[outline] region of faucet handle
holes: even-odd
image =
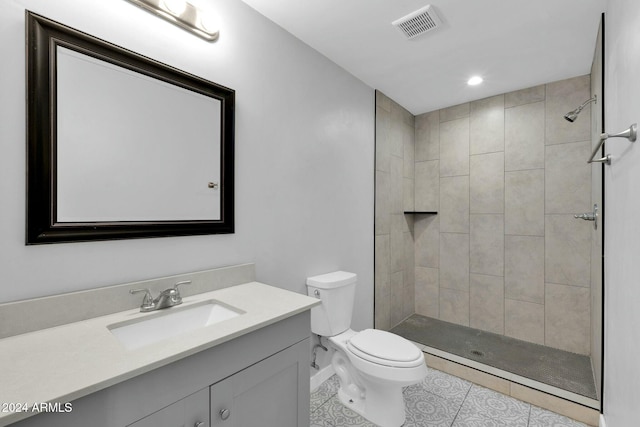
[[[193,282],[190,280],[185,280],[187,281],[182,281],[175,284],[173,289],[175,290],[175,294],[174,298],[181,301],[182,298],[181,297],[179,290],[179,286],[190,284]]]
[[[134,294],[142,292],[145,292],[145,295],[143,299],[142,305],[140,306],[140,310],[143,311],[149,311],[154,309],[155,307],[153,300],[153,298],[149,289],[147,288],[143,288],[145,289],[133,289],[129,290],[130,294]]]

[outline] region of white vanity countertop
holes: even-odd
[[[108,328],[111,324],[156,315],[164,310],[142,314],[136,309],[6,338],[0,340],[0,406],[0,426],[5,426],[34,414],[18,412],[12,408],[12,404],[29,405],[46,402],[69,402],[165,365],[305,311],[318,304],[319,300],[300,294],[256,282],[251,282],[184,298],[181,308],[209,300],[216,300],[244,311],[240,316],[186,333],[176,338],[168,339],[133,350],[126,350]]]

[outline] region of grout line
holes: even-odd
[[[468,231],[469,235],[468,244],[468,252],[469,257],[468,264],[468,276],[467,274],[468,282],[466,288],[468,293],[467,306],[467,325],[472,326],[471,311],[471,154],[470,156],[471,148],[471,106],[469,103],[469,121],[467,122],[468,146],[467,145],[469,156],[469,172],[467,185],[468,195]]]
[[[544,104],[544,138],[543,157],[544,161],[543,184],[543,201],[542,199],[544,220],[543,225],[544,240],[543,255],[544,262],[543,263],[543,306],[543,328],[542,332],[543,338],[543,343],[547,344],[547,324],[546,285],[546,248],[547,244],[546,225],[546,196],[547,170],[546,157],[547,137],[546,133],[547,117],[547,83],[544,86],[545,91]]]
[[[467,399],[474,384],[472,383],[468,390],[467,391],[464,398],[453,419],[451,425],[452,427],[455,423],[456,419],[457,419],[459,414]]]
[[[506,227],[507,223],[506,206],[507,202],[506,193],[506,182],[507,172],[506,168],[507,166],[506,162],[507,158],[506,153],[506,121],[507,123],[506,114],[506,105],[503,111],[503,142],[504,146],[503,169],[503,234],[504,232],[503,241],[503,285],[502,312],[503,316],[502,329],[502,334],[506,336],[507,328],[507,309],[506,305],[507,301],[506,272],[506,242],[507,238]],[[506,103],[506,96],[505,101]]]

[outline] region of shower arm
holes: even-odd
[[[597,105],[597,95],[594,95],[594,96],[583,103],[577,108],[579,114],[585,107],[588,104],[592,102],[596,103]]]
[[[598,159],[594,159],[594,158],[606,140],[610,138],[618,137],[622,137],[626,138],[631,142],[635,142],[637,135],[637,125],[638,124],[634,123],[627,129],[625,131],[610,135],[611,134],[605,133],[601,134],[599,143],[593,151],[587,163],[592,163],[596,162],[603,163],[610,165],[611,163],[611,155],[609,154],[605,155],[605,157]]]

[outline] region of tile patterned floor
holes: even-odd
[[[430,368],[428,375],[421,383],[405,388],[406,420],[403,427],[559,427],[587,427],[586,425],[562,416],[471,383],[467,381]],[[334,375],[311,394],[311,406],[310,427],[341,427],[345,426],[364,427],[377,427],[341,404],[337,396],[338,378]]]

